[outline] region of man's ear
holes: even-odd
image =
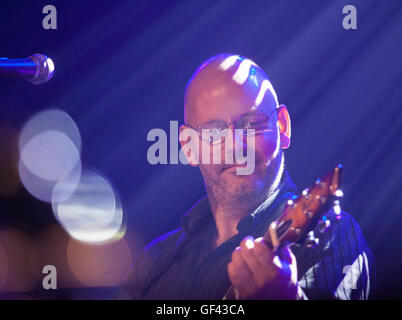
[[[277,111],[279,130],[281,145],[281,149],[285,149],[289,148],[290,144],[291,136],[291,125],[290,116],[286,106],[284,105],[280,105]]]
[[[182,124],[179,128],[179,140],[181,145],[182,151],[188,162],[191,166],[195,167],[199,165],[198,157],[199,151],[199,144],[198,133],[192,128]]]

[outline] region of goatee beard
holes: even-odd
[[[229,209],[238,209],[242,208],[251,212],[260,210],[260,207],[267,207],[274,199],[284,171],[284,155],[282,149],[276,157],[270,160],[267,165],[267,173],[265,177],[251,186],[249,185],[242,185],[234,190],[227,185],[222,185],[222,181],[219,181],[219,175],[217,182],[209,180],[208,177],[204,177],[208,198],[212,206]]]

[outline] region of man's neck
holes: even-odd
[[[214,240],[214,247],[216,247],[238,233],[237,226],[240,220],[249,213],[249,211],[243,210],[239,210],[239,208],[221,208],[217,207],[213,212],[213,216],[216,224],[217,234]]]
[[[250,202],[246,201],[239,203],[223,206],[218,204],[215,199],[211,199],[210,195],[208,194],[209,201],[211,206],[212,213],[216,224],[217,233],[213,243],[214,248],[218,247],[221,244],[238,233],[237,226],[242,218],[250,214],[255,215],[269,207],[275,199],[280,190],[279,183],[280,185],[280,179],[279,179],[273,183],[273,191],[270,192],[268,196],[258,201]]]
[[[221,244],[238,233],[237,226],[241,219],[246,216],[250,214],[255,215],[269,207],[279,193],[279,188],[278,188],[263,201],[256,205],[252,207],[243,207],[239,206],[233,207],[216,207],[212,209],[213,216],[216,224],[217,234],[214,240],[214,248],[218,247]]]

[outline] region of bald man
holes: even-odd
[[[151,242],[140,254],[129,277],[117,293],[116,297],[122,299],[349,299],[368,299],[374,284],[372,274],[374,262],[371,252],[363,238],[359,227],[349,214],[342,212],[343,219],[336,221],[332,209],[325,215],[334,222],[329,232],[319,233],[319,245],[314,248],[303,246],[285,247],[274,253],[261,238],[267,230],[269,224],[281,214],[287,201],[296,194],[297,190],[284,169],[284,150],[290,147],[291,129],[290,117],[286,106],[279,104],[274,88],[264,71],[252,60],[237,55],[223,54],[213,57],[198,67],[186,87],[184,103],[184,124],[180,128],[180,141],[188,163],[199,168],[203,176],[207,195],[196,204],[182,219],[182,227]]]

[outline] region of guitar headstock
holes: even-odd
[[[342,165],[338,165],[322,178],[317,180],[314,185],[309,188],[304,190],[301,194],[289,200],[281,216],[271,224],[268,231],[264,236],[264,240],[273,248],[277,247],[286,242],[299,243],[306,243],[309,247],[318,244],[318,239],[315,238],[312,230],[318,224],[321,232],[325,232],[330,226],[330,220],[324,215],[332,205],[337,219],[341,219],[341,211],[339,202],[339,198],[343,196],[341,188],[343,169]]]

